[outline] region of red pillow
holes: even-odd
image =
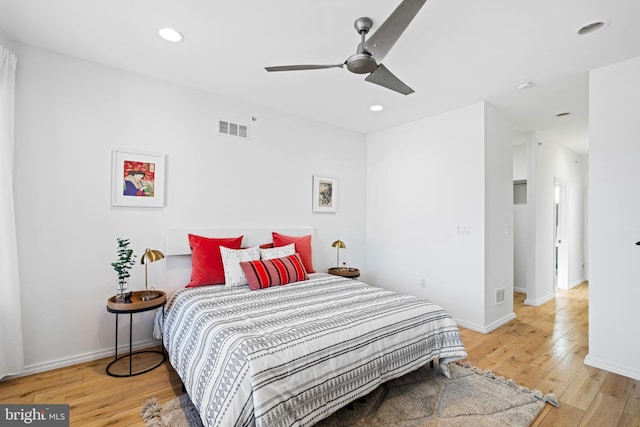
[[[243,236],[232,238],[210,238],[189,234],[189,242],[192,252],[192,267],[191,280],[185,287],[193,287],[206,285],[225,284],[225,279],[224,270],[220,250],[220,245],[232,249],[240,249]]]
[[[300,257],[297,253],[286,257],[263,260],[258,260],[243,262],[239,263],[247,279],[250,289],[256,290],[290,283],[309,279]]]
[[[308,273],[314,273],[315,271],[313,267],[312,256],[311,235],[299,236],[290,236],[284,235],[274,232],[272,232],[273,243],[274,247],[285,246],[292,243],[295,243],[295,251],[299,254],[305,268]]]

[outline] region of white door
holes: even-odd
[[[568,255],[566,201],[567,187],[566,183],[562,178],[554,177],[554,258],[554,293],[557,288],[568,289]]]

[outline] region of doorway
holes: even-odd
[[[513,238],[514,246],[513,254],[514,266],[514,291],[517,292],[527,294],[527,268],[528,264],[527,259],[529,255],[528,223],[527,204],[527,180],[513,180]]]
[[[562,178],[554,177],[554,254],[553,259],[554,281],[554,294],[558,288],[563,289],[568,289],[568,258],[567,219],[567,184]]]

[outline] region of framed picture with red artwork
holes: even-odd
[[[163,154],[118,150],[113,150],[112,155],[112,206],[144,207],[164,207],[165,179],[165,155]]]

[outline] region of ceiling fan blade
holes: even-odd
[[[269,72],[282,71],[287,71],[310,70],[320,69],[335,68],[343,68],[344,64],[320,65],[299,65],[277,66],[265,67],[265,70]]]
[[[378,62],[382,61],[387,54],[426,2],[426,0],[404,0],[376,31],[368,40],[366,40],[363,46],[365,50],[375,57]]]
[[[400,80],[387,69],[383,64],[379,64],[378,67],[365,78],[366,81],[382,86],[407,96],[415,91]]]

